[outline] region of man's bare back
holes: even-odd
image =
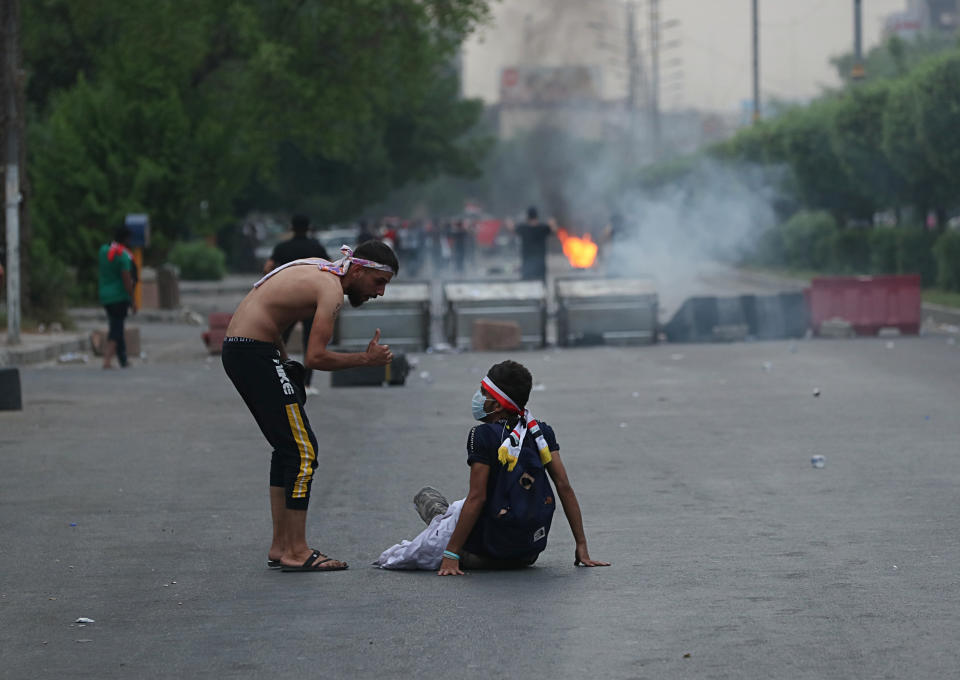
[[[227,337],[242,337],[272,343],[280,350],[283,360],[287,359],[281,333],[295,322],[310,316],[314,317],[309,343],[304,354],[304,363],[308,368],[328,371],[358,366],[383,365],[390,363],[393,357],[388,345],[379,345],[379,328],[364,352],[345,353],[328,351],[327,347],[333,336],[335,322],[346,294],[351,298],[351,304],[357,305],[383,294],[386,286],[392,278],[392,273],[361,267],[352,268],[341,276],[322,270],[313,262],[276,269],[273,274],[250,292],[237,308],[227,329]]]
[[[299,320],[316,316],[318,311],[329,309],[330,316],[335,316],[343,302],[344,293],[338,276],[330,272],[322,271],[315,265],[300,265],[287,268],[276,273],[259,287],[251,290],[235,311],[227,330],[227,336],[245,337],[272,343],[282,348],[281,334],[288,327]]]

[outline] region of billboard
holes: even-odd
[[[596,103],[601,101],[601,85],[599,68],[585,65],[570,65],[568,66],[510,66],[502,69],[500,81],[500,100],[503,105],[554,105]]]
[[[923,29],[922,17],[918,14],[907,11],[903,12],[897,12],[890,14],[886,17],[884,28],[884,34],[886,37],[895,36],[905,40],[911,40],[919,35]]]

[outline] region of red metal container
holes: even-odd
[[[918,334],[921,322],[921,277],[915,274],[904,275],[819,277],[812,279],[809,291],[810,317],[814,332],[819,334],[822,323],[830,319],[840,318],[850,323],[857,335],[875,335],[883,328],[896,328],[903,334]]]
[[[220,354],[223,341],[226,335],[226,330],[232,317],[232,313],[215,312],[208,315],[209,330],[202,332],[202,338],[210,354]]]

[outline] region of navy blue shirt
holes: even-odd
[[[492,497],[499,474],[502,468],[498,458],[498,450],[510,431],[504,422],[497,423],[482,423],[472,428],[467,438],[467,461],[470,466],[476,462],[488,465],[490,469],[487,485],[487,498]],[[482,514],[464,545],[465,550],[475,554],[483,554],[478,531],[482,522]],[[560,450],[552,427],[538,420],[540,429],[548,448],[551,452]],[[528,450],[534,457],[539,457],[535,439],[528,433],[522,444],[522,448]]]

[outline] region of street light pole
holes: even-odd
[[[753,123],[759,122],[761,116],[760,101],[759,74],[759,32],[758,9],[758,0],[752,0],[752,62],[753,84]]]
[[[650,108],[653,155],[655,159],[659,159],[661,152],[661,127],[659,101],[659,62],[660,40],[659,0],[649,0],[649,10],[651,63],[650,68],[651,72],[649,93],[650,99]]]
[[[861,10],[862,0],[854,0],[854,63],[850,73],[853,80],[862,80],[865,76],[865,70],[863,62],[862,47],[862,14]]]
[[[7,285],[7,344],[20,345],[21,307],[20,264],[20,234],[19,211],[21,198],[20,191],[19,137],[21,124],[18,111],[19,63],[19,0],[6,0],[4,16],[3,78],[5,101],[5,206],[7,257],[6,275]]]

